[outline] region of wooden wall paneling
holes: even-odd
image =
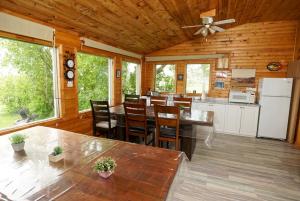
[[[112,100],[112,105],[117,105],[122,104],[122,82],[121,77],[117,78],[116,71],[119,70],[122,72],[122,58],[119,56],[115,56],[113,60],[113,72],[112,70],[113,76],[113,88],[114,88]]]
[[[78,91],[77,87],[78,79],[77,62],[75,58],[75,77],[73,83],[73,87],[67,87],[67,80],[66,80],[64,75],[65,71],[64,62],[65,58],[64,57],[67,53],[68,52],[76,55],[77,50],[76,49],[76,48],[64,46],[60,46],[59,51],[59,65],[60,95],[60,100],[61,98],[60,104],[61,110],[61,114],[60,114],[62,118],[73,118],[78,116],[78,95],[77,91]]]
[[[251,23],[228,29],[227,31],[208,36],[206,41],[201,38],[193,40],[165,49],[154,52],[145,56],[168,56],[216,54],[218,52],[231,52],[230,68],[242,68],[256,69],[256,85],[259,79],[265,77],[286,77],[287,63],[293,59],[297,21],[280,21],[278,22],[271,22]],[[215,72],[213,69],[210,95],[214,97],[228,97],[228,92],[230,85],[231,73],[229,72],[229,77],[225,81],[225,90],[214,89],[213,85],[215,77]],[[281,62],[285,65],[280,71],[274,72],[269,71],[266,69],[267,63],[276,61]],[[144,82],[152,82],[149,79]]]
[[[298,21],[297,28],[297,30],[295,38],[295,43],[294,56],[294,60],[300,60],[300,21]]]
[[[183,62],[176,62],[176,73],[175,75],[176,79],[175,77],[176,83],[176,93],[179,94],[183,94],[185,93],[186,79],[186,64]],[[183,74],[183,80],[178,80],[178,74]]]
[[[300,95],[300,78],[296,79],[294,79],[293,88],[293,92],[291,100],[290,115],[289,121],[287,138],[289,143],[294,143],[295,141],[297,128],[297,124],[299,119],[300,113],[299,113]]]
[[[300,147],[300,116],[299,119],[296,131],[296,139],[295,144],[299,149]]]

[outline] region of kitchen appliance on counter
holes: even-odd
[[[255,96],[255,91],[251,90],[246,90],[248,91],[244,92],[237,90],[231,89],[229,95],[229,102],[236,103],[241,103],[254,104],[255,102],[256,97]]]
[[[260,80],[259,87],[259,103],[261,107],[260,112],[258,132],[257,137],[262,137],[278,139],[285,140],[286,138],[288,122],[290,106],[292,88],[293,82],[293,78],[265,78]]]

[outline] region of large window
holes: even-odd
[[[139,64],[125,61],[123,61],[122,64],[122,94],[139,94],[140,80]]]
[[[53,66],[56,62],[53,52],[53,48],[46,46],[29,43],[10,39],[0,38],[0,129],[24,124],[57,116],[56,109],[57,107],[55,95],[56,89],[56,83],[53,79],[56,78],[56,70]]]
[[[77,53],[78,73],[78,81],[79,95],[78,94],[79,101],[79,111],[90,109],[90,100],[109,100],[110,89],[109,84],[110,80],[109,75],[112,63],[111,59],[106,57],[98,56],[82,53]]]
[[[196,91],[196,93],[200,93],[203,91],[208,92],[209,88],[209,80],[210,68],[210,64],[187,64],[186,68],[187,74],[186,89],[186,93],[194,93],[192,92]]]
[[[176,82],[175,78],[176,66],[173,64],[159,64],[157,65],[156,66],[156,72],[155,87],[155,91],[162,92],[172,92],[172,93],[176,92]]]

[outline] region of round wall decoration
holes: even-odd
[[[282,67],[281,63],[277,62],[272,62],[267,65],[267,69],[270,71],[277,71],[281,69]]]

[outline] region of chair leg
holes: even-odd
[[[96,129],[93,125],[93,136],[96,136]]]
[[[167,141],[167,149],[169,149],[169,141]]]
[[[126,132],[126,141],[129,142],[129,136]]]

